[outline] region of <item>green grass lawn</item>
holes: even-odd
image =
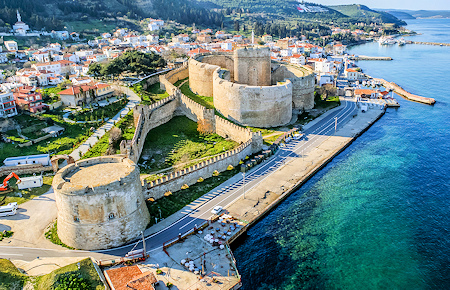
[[[13,187],[13,192],[6,194],[6,198],[0,204],[7,204],[13,202],[17,202],[19,205],[30,200],[47,192],[51,187],[53,176],[43,176],[43,186],[36,188],[19,190],[16,184],[16,179],[10,179],[9,184],[12,189]],[[0,201],[3,199],[4,195],[0,195]],[[3,183],[3,179],[7,176],[5,176],[0,179]],[[22,197],[17,196],[21,192]],[[23,176],[18,175],[22,178]]]
[[[57,231],[57,219],[48,229],[45,233],[45,237],[53,243],[57,245],[59,245],[69,249],[75,249],[69,246],[68,246],[61,241],[58,236]]]
[[[181,92],[185,95],[201,105],[209,109],[214,109],[214,106],[213,97],[200,96],[196,94],[191,91],[189,86],[189,82],[185,82],[180,88]]]
[[[166,218],[180,210],[187,205],[221,184],[238,173],[240,171],[236,168],[225,171],[216,176],[211,177],[195,184],[186,189],[181,190],[174,193],[172,195],[166,196],[153,202],[151,201],[147,201],[147,206],[149,210],[151,217],[149,226],[155,224],[155,217],[160,218],[160,211],[162,218]]]
[[[95,19],[91,19],[87,21],[68,21],[66,22],[66,26],[70,28],[71,30],[80,32],[84,30],[90,31],[97,30],[100,32],[111,32],[116,28],[117,24],[113,23],[109,23],[101,21]]]
[[[29,278],[24,274],[23,274],[17,269],[13,263],[6,259],[0,259],[0,290],[22,289],[23,283]]]
[[[21,148],[17,146],[17,142],[11,143],[0,143],[0,162],[3,162],[4,158],[10,157],[28,155],[45,153],[54,154],[69,154],[92,134],[89,130],[92,127],[97,128],[100,124],[71,124],[64,121],[62,117],[62,113],[59,111],[43,114],[39,117],[34,115],[26,117],[32,118],[30,122],[42,122],[45,118],[49,118],[53,119],[55,125],[58,125],[65,128],[64,132],[61,136],[50,138],[33,145]],[[18,117],[26,116],[24,114]]]
[[[230,150],[238,146],[236,142],[225,139],[216,134],[200,134],[197,130],[197,124],[185,117],[178,116],[173,118],[172,120],[150,131],[147,136],[141,157],[140,163],[144,162],[143,156],[149,157],[144,167],[141,167],[141,172],[145,173],[170,167],[175,165],[187,163],[191,160],[214,155]]]

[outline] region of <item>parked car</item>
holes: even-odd
[[[212,214],[219,214],[223,209],[223,207],[221,206],[215,206],[211,211]]]

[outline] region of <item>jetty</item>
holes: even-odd
[[[407,41],[408,44],[417,44],[426,45],[443,46],[448,46],[446,47],[450,46],[450,43],[443,43],[429,42],[425,42],[411,41]]]
[[[387,89],[392,90],[397,94],[401,96],[406,99],[417,102],[432,105],[436,102],[434,98],[429,98],[416,95],[410,93],[405,90],[400,86],[397,84],[393,82],[389,82],[383,79],[378,78],[374,78],[374,80],[379,82]]]
[[[349,59],[351,60],[355,60],[357,61],[362,60],[366,60],[389,61],[393,60],[394,59],[390,57],[374,56],[368,56],[361,55],[357,56],[350,56]]]

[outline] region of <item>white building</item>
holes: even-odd
[[[349,80],[355,81],[358,80],[359,74],[359,72],[354,69],[346,69],[344,73],[345,73],[345,77]]]
[[[29,29],[29,26],[23,22],[21,21],[21,17],[19,12],[17,9],[17,20],[18,20],[13,26],[13,28],[14,32],[20,35],[25,35]]]
[[[18,49],[18,47],[17,42],[13,41],[4,41],[4,44],[7,50],[11,52],[17,51]]]
[[[319,77],[319,86],[322,86],[328,84],[334,84],[334,77],[332,75],[328,74],[325,74],[317,76]]]
[[[6,158],[3,162],[5,166],[15,166],[27,164],[41,164],[45,166],[49,166],[50,164],[50,155],[48,154],[40,154],[38,155],[20,156],[16,157],[12,157]]]
[[[11,117],[17,115],[16,103],[15,102],[13,94],[11,91],[7,92],[0,93],[0,117],[4,118],[8,117]]]

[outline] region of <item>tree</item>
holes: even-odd
[[[87,73],[87,74],[92,76],[97,77],[101,76],[102,65],[96,62],[93,63],[89,65],[89,69]]]
[[[240,31],[240,25],[239,21],[234,21],[234,30],[236,31]]]

